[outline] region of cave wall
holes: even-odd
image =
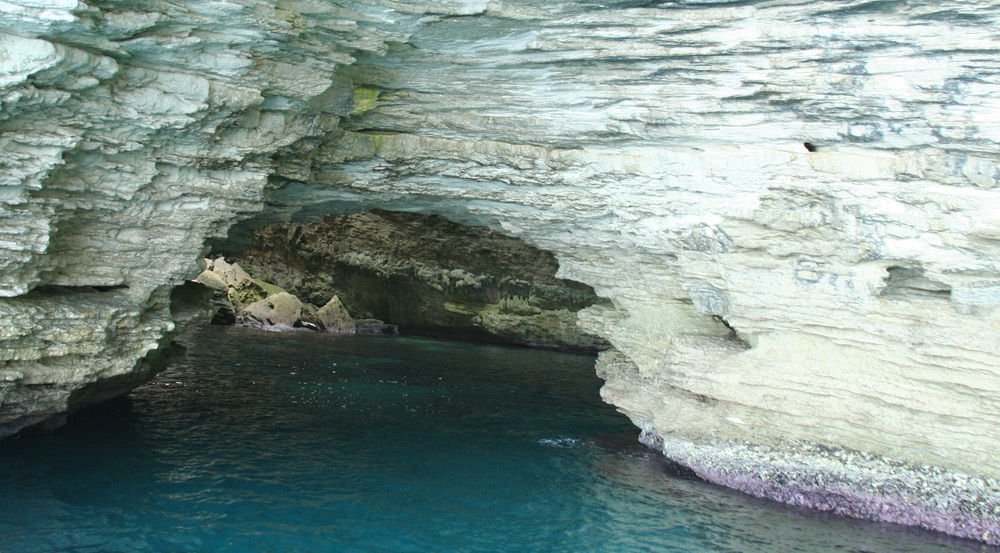
[[[131,370],[173,330],[167,295],[172,286],[195,275],[203,242],[266,202],[271,217],[308,216],[320,207],[382,207],[443,214],[458,221],[487,225],[557,254],[561,277],[585,282],[614,304],[584,311],[582,326],[616,346],[599,361],[605,396],[643,429],[645,440],[708,479],[760,495],[863,517],[916,524],[990,542],[1000,542],[1000,362],[1000,169],[1000,1],[970,1],[529,2],[525,1],[359,2],[94,2],[2,2],[0,85],[2,158],[0,348],[0,427],[6,433],[63,408],[75,387]]]
[[[379,210],[344,215],[328,215],[313,223],[278,223],[254,231],[250,247],[229,257],[249,272],[317,306],[336,296],[355,318],[383,320],[406,334],[496,342],[594,354],[609,347],[605,341],[581,331],[577,322],[578,311],[601,302],[593,289],[583,284],[554,277],[560,265],[552,254],[486,228],[459,224],[439,216]]]

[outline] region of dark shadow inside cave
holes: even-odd
[[[441,216],[381,210],[341,215],[328,215],[317,221],[276,223],[255,228],[241,247],[215,251],[199,281],[216,290],[214,323],[278,328],[291,327],[347,333],[399,333],[423,336],[514,344],[568,351],[596,352],[608,347],[604,340],[580,331],[576,323],[576,312],[602,301],[589,285],[556,277],[559,265],[554,255],[515,238],[484,228],[454,222]]]

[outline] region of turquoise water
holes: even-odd
[[[0,442],[0,553],[101,552],[764,552],[799,551],[887,552],[978,551],[977,545],[929,533],[814,514],[761,501],[673,474],[660,458],[636,444],[636,432],[624,417],[600,402],[592,358],[524,349],[403,338],[327,336],[309,333],[260,333],[237,328],[209,327],[195,337],[187,359],[128,397],[82,413],[57,433]]]

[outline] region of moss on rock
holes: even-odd
[[[365,87],[358,87],[354,89],[353,104],[351,115],[361,115],[373,109],[377,104],[380,92],[374,89]]]

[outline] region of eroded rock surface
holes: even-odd
[[[236,324],[270,330],[289,330],[297,328],[341,334],[355,334],[359,326],[336,295],[320,307],[307,303],[284,289],[269,282],[253,277],[237,263],[229,263],[223,256],[213,259],[205,259],[205,268],[193,282],[209,288],[213,293],[211,304],[214,311],[213,324]],[[392,328],[381,321],[371,321],[378,328]]]
[[[294,205],[291,191],[310,202],[378,201],[490,225],[557,254],[561,276],[592,285],[614,308],[598,307],[582,312],[584,328],[607,339],[630,361],[632,369],[608,372],[604,396],[662,443],[700,446],[663,448],[665,453],[693,467],[719,465],[730,447],[758,446],[775,453],[760,464],[744,464],[742,489],[787,502],[793,488],[762,482],[765,466],[783,466],[782,454],[799,459],[804,474],[817,470],[830,492],[859,502],[865,493],[905,507],[902,516],[860,507],[857,516],[914,523],[993,543],[1000,542],[1000,151],[997,2],[948,2],[947,5],[880,2],[750,2],[738,6],[681,2],[645,7],[550,6],[519,12],[520,21],[498,12],[434,22],[383,58],[361,60],[351,71],[357,80],[382,91],[375,108],[348,125],[349,133],[281,166],[286,177],[311,184],[290,187],[274,203]],[[836,476],[860,470],[848,452],[865,452],[881,459],[889,482],[874,490]],[[896,463],[949,471],[980,484],[964,490],[916,471],[892,471]],[[898,503],[882,490],[925,489],[931,514],[905,513],[906,493]],[[823,460],[807,453],[823,446],[847,453]],[[834,509],[813,495],[802,503],[820,509]],[[739,479],[703,476],[731,486]]]
[[[486,228],[461,225],[436,216],[377,210],[358,214],[325,217],[321,222],[303,224],[283,223],[256,230],[250,248],[235,257],[247,270],[319,306],[325,298],[338,297],[355,316],[385,320],[406,332],[500,340],[525,345],[592,352],[607,348],[607,343],[578,329],[576,312],[600,301],[591,287],[557,278],[558,263],[552,254]]]
[[[583,282],[614,303],[582,312],[583,327],[611,342],[622,357],[606,368],[605,398],[627,413],[665,453],[721,483],[788,502],[798,488],[809,507],[854,504],[853,515],[915,524],[1000,544],[1000,331],[1000,1],[954,0],[930,3],[856,0],[731,2],[546,2],[476,0],[339,2],[204,1],[146,2],[11,0],[0,4],[0,191],[0,435],[65,410],[75,389],[137,372],[137,362],[174,330],[170,288],[196,275],[202,244],[269,196],[268,222],[366,207],[408,209],[491,227],[556,254],[561,277]],[[348,73],[332,71],[357,59]],[[751,464],[744,452],[764,452]]]
[[[337,295],[335,295],[325,304],[317,310],[316,315],[323,328],[334,332],[343,333],[354,333],[357,329],[357,324]]]

